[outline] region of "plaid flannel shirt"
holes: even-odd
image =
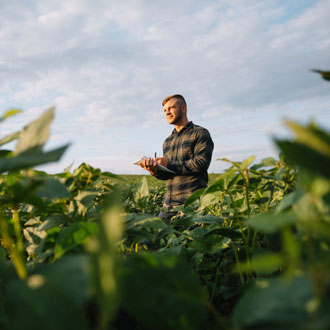
[[[207,170],[210,164],[214,145],[208,130],[202,127],[189,122],[183,129],[178,132],[174,129],[171,135],[165,141],[163,145],[163,157],[168,160],[167,168],[175,172],[175,175],[164,171],[159,171],[155,176],[160,179],[167,180],[166,193],[164,199],[164,205],[169,206],[173,206],[183,204],[188,197],[197,189],[206,187],[208,183],[208,175]]]

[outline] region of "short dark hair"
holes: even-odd
[[[175,94],[173,95],[167,96],[162,102],[163,107],[169,100],[174,98],[180,100],[181,104],[186,106],[186,102],[183,96],[179,94]]]

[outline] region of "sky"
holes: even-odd
[[[98,168],[118,174],[148,174],[133,163],[142,156],[162,155],[162,143],[174,128],[165,121],[161,103],[166,96],[178,93],[186,98],[188,109],[188,119],[208,129],[215,145],[209,172],[218,173],[229,167],[220,158],[236,161],[255,155],[257,161],[270,156],[279,158],[273,138],[291,136],[283,123],[284,118],[304,123],[313,120],[330,131],[330,84],[311,71],[313,69],[330,70],[330,26],[329,22],[330,0],[169,0],[165,1],[135,0],[108,1],[66,0],[16,0],[10,1],[0,0],[0,115],[10,108],[20,108],[24,112],[1,123],[0,138],[22,127],[39,116],[52,105],[56,107],[55,118],[45,150],[71,143],[61,161],[39,167],[51,173],[60,172],[71,164],[73,169],[84,162]]]

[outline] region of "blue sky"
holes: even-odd
[[[220,172],[229,165],[215,159],[224,157],[238,161],[255,154],[258,159],[278,155],[271,138],[288,134],[283,124],[283,118],[291,118],[304,123],[313,118],[324,127],[330,130],[330,85],[309,70],[313,68],[330,70],[330,26],[329,22],[330,0],[309,1],[235,0],[185,0],[151,1],[145,0],[125,1],[89,1],[79,0],[61,1],[0,1],[0,108],[2,113],[11,107],[20,108],[25,112],[1,124],[0,137],[15,130],[37,117],[50,106],[56,106],[56,118],[52,126],[52,133],[46,149],[72,142],[71,147],[60,162],[41,167],[50,172],[59,172],[73,162],[75,167],[84,162],[114,173],[147,173],[131,163],[144,155],[162,154],[162,142],[174,128],[168,125],[163,115],[161,101],[167,95],[179,93],[185,96],[188,106],[188,118],[211,131],[215,146],[210,172]]]

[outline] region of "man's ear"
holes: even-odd
[[[187,112],[187,106],[183,104],[181,107],[182,110],[185,115]]]

